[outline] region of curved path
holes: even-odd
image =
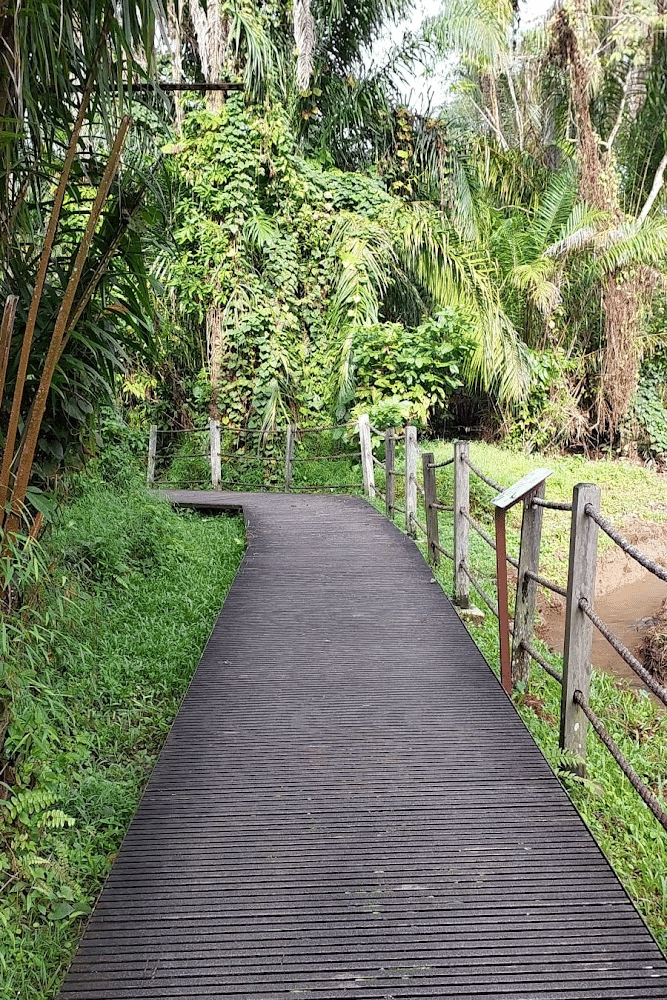
[[[644,925],[412,542],[359,497],[172,493],[171,498],[200,507],[244,505],[249,547],[62,990],[66,1000],[137,1000],[147,998],[253,998],[257,1000],[318,1000],[440,997],[537,1000],[667,999],[667,965]]]

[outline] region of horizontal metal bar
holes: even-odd
[[[561,596],[567,599],[567,593],[566,589],[556,584],[544,577],[528,569],[525,572],[525,576],[533,580],[540,585]]]

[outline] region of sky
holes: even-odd
[[[446,0],[417,0],[413,13],[391,28],[374,48],[373,55],[375,60],[382,61],[383,54],[400,41],[406,31],[417,32],[425,18],[436,15],[442,8],[446,8]],[[431,94],[433,104],[438,105],[440,95],[445,85],[438,77],[438,69],[436,75],[427,79],[422,72],[418,72],[401,87],[406,103],[417,110],[423,110],[428,103]],[[525,28],[532,26],[540,20],[553,5],[554,0],[520,0],[519,5],[520,24]],[[446,73],[446,65],[443,61],[439,69],[442,78]]]

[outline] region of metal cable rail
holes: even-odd
[[[596,511],[591,504],[586,504],[584,510],[586,514],[592,518],[607,535],[621,547],[624,552],[633,558],[652,573],[667,583],[667,570],[652,560],[636,547],[617,531],[610,522]]]
[[[553,666],[525,640],[521,640],[519,646],[525,650],[532,659],[536,662],[551,676],[561,684],[563,680],[562,673]]]
[[[524,575],[538,584],[563,597],[563,598],[567,598],[567,593],[566,589],[556,584],[539,574],[532,571],[533,570],[526,569]]]
[[[603,635],[616,651],[654,694],[667,706],[667,691],[640,662],[621,641],[616,634],[611,631],[606,624],[595,612],[590,606],[588,601],[584,598],[579,598],[579,607],[582,611]]]
[[[573,695],[573,700],[581,709],[586,716],[596,733],[639,795],[666,831],[667,829],[667,813],[656,796],[649,787],[637,773],[608,732],[601,721],[585,699],[581,691],[576,690]]]
[[[543,498],[537,497],[533,497],[532,501],[532,505],[554,510],[572,512],[572,504],[570,503],[553,501],[549,501]]]
[[[488,477],[475,465],[471,462],[469,458],[463,457],[463,460],[476,475],[490,487],[498,492],[501,492],[506,488],[504,487]]]

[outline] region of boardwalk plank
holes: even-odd
[[[244,504],[249,543],[245,557],[62,989],[62,1000],[164,1000],[187,997],[315,1000],[457,997],[463,1000],[595,1000],[667,998],[667,963],[455,613],[413,543],[358,497],[178,494],[178,502],[204,507]]]

